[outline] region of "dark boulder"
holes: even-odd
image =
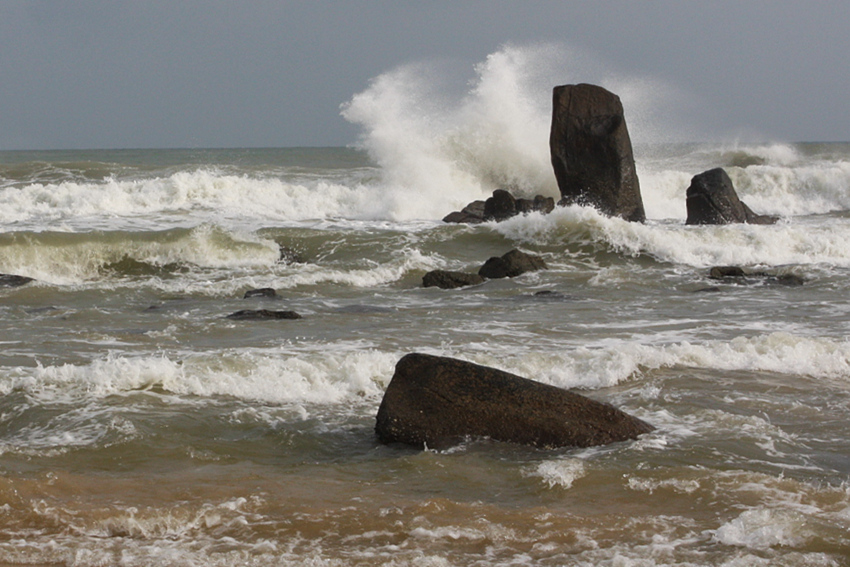
[[[275,311],[262,309],[260,310],[240,310],[229,315],[225,318],[235,320],[269,320],[292,319],[302,319],[301,315],[293,311]]]
[[[508,277],[515,277],[530,271],[534,271],[547,269],[547,265],[541,257],[525,253],[518,250],[514,249],[500,257],[492,257],[486,261],[484,265],[480,268],[478,274],[483,277],[489,279],[496,279]]]
[[[27,284],[35,280],[32,278],[18,275],[6,274],[0,274],[0,287],[19,287]]]
[[[516,209],[518,214],[534,212],[540,212],[544,214],[550,213],[554,210],[555,204],[554,198],[550,197],[545,197],[541,195],[537,195],[532,199],[518,198],[516,201]]]
[[[442,289],[452,289],[480,284],[485,281],[483,277],[477,274],[463,272],[440,270],[435,270],[425,274],[423,278],[423,287],[438,287]]]
[[[415,353],[406,355],[398,362],[377,414],[375,432],[382,443],[403,443],[419,447],[444,448],[470,437],[486,437],[497,441],[510,442],[545,448],[564,447],[587,447],[634,439],[653,430],[652,426],[614,407],[556,387],[537,382],[495,369],[455,359]]]
[[[492,220],[501,221],[511,217],[517,215],[517,200],[511,193],[503,189],[497,189],[492,193],[494,194],[485,201],[484,212],[484,220],[488,221]]]
[[[715,168],[694,176],[686,193],[687,225],[718,225],[736,223],[765,224],[772,224],[778,221],[777,217],[756,214],[745,204],[739,199],[732,182],[725,170],[721,168]]]
[[[594,207],[606,215],[617,216],[629,221],[644,222],[645,216],[631,144],[625,121],[622,104],[618,96],[601,87],[588,84],[556,86],[553,91],[553,111],[549,143],[552,163],[562,198],[559,204],[566,205],[576,204]]]

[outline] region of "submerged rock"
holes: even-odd
[[[456,271],[434,270],[423,275],[423,287],[438,287],[442,289],[454,289],[468,286],[481,284],[485,281],[483,277],[477,274]]]
[[[645,216],[632,149],[621,102],[618,96],[599,86],[586,84],[556,86],[553,90],[553,110],[549,144],[552,164],[562,198],[558,204],[565,205],[577,204],[592,206],[608,216],[617,216],[630,221],[644,222]]]
[[[480,268],[478,274],[485,278],[492,279],[496,279],[508,277],[515,277],[527,272],[547,269],[547,265],[541,257],[525,253],[518,250],[514,249],[500,257],[492,257],[486,261],[484,265]]]
[[[260,310],[242,310],[232,313],[226,317],[227,319],[238,320],[269,320],[292,319],[302,319],[301,315],[293,311],[275,311],[262,309]]]
[[[545,448],[564,447],[587,447],[634,439],[653,430],[652,426],[614,407],[556,387],[537,382],[495,369],[455,359],[415,353],[406,355],[398,362],[377,414],[375,432],[382,443],[403,443],[419,447],[444,448],[469,437],[482,437]]]
[[[747,275],[743,268],[736,266],[719,266],[713,267],[709,270],[709,277],[713,279],[734,278],[744,277]]]
[[[686,193],[687,225],[717,225],[737,223],[762,224],[773,224],[778,221],[777,217],[756,214],[745,204],[739,199],[732,182],[725,170],[721,168],[715,168],[694,176]]]
[[[277,297],[276,290],[272,288],[260,288],[246,291],[242,299],[259,298],[273,298]]]
[[[802,277],[794,274],[771,274],[763,271],[749,272],[738,266],[720,266],[709,269],[709,278],[717,280],[733,281],[735,283],[747,284],[748,283],[764,283],[788,286],[803,286],[806,280]]]
[[[27,277],[18,275],[8,274],[0,274],[0,287],[19,287],[25,285],[34,281],[34,278]]]

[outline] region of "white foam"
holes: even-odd
[[[509,238],[530,244],[543,245],[577,246],[583,244],[631,256],[648,254],[660,261],[699,267],[722,265],[825,265],[850,268],[850,222],[843,219],[830,219],[829,223],[803,220],[784,222],[769,226],[744,224],[716,226],[687,226],[677,221],[638,223],[631,223],[618,218],[607,217],[588,207],[558,207],[554,212],[547,215],[534,214],[514,217],[503,222],[491,225],[493,229]]]
[[[187,396],[209,396],[226,395],[248,400],[259,400],[274,403],[297,402],[332,403],[380,394],[390,379],[399,354],[380,352],[356,344],[339,343],[333,347],[324,344],[314,352],[308,351],[296,354],[279,350],[265,351],[250,350],[228,351],[199,355],[193,354],[131,357],[113,353],[85,365],[18,367],[0,381],[0,392],[7,393],[21,388],[40,400],[73,402],[82,398],[99,398],[157,387],[167,392]]]
[[[738,546],[756,549],[765,549],[778,546],[796,547],[801,545],[813,535],[807,527],[806,518],[798,514],[785,510],[779,510],[767,508],[758,508],[743,512],[736,518],[724,524],[715,531],[714,537],[718,542],[728,545]]]
[[[108,229],[139,225],[159,228],[189,221],[226,223],[234,219],[242,223],[245,219],[282,221],[341,217],[357,219],[380,218],[383,213],[380,187],[361,185],[357,177],[337,181],[322,178],[294,180],[283,177],[257,177],[234,175],[208,169],[175,172],[169,176],[137,180],[114,180],[86,183],[34,184],[19,188],[0,189],[0,222],[27,227],[56,227],[60,222],[70,228],[99,226]]]
[[[574,482],[588,474],[587,469],[583,460],[576,458],[564,458],[560,459],[545,461],[537,466],[532,474],[542,478],[549,488],[558,487],[565,489],[571,488]]]

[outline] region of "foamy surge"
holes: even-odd
[[[6,188],[0,191],[0,222],[25,228],[67,228],[71,230],[78,226],[106,228],[182,226],[193,220],[222,222],[250,220],[254,222],[321,219],[338,217],[356,219],[382,218],[384,211],[380,203],[378,188],[360,185],[359,180],[302,179],[297,181],[273,177],[261,178],[223,174],[212,170],[179,171],[167,177],[138,180],[112,180],[88,183],[33,184],[20,188]]]
[[[649,255],[660,261],[699,267],[720,265],[771,266],[797,265],[850,267],[850,223],[843,219],[831,218],[828,224],[813,219],[790,220],[767,226],[741,224],[721,226],[687,226],[680,220],[641,223],[630,223],[617,218],[607,217],[590,208],[572,206],[557,209],[549,215],[533,215],[516,217],[493,226],[495,230],[509,238],[535,245],[560,245],[569,250],[571,246],[586,245],[630,256]]]
[[[392,375],[395,363],[406,352],[385,352],[357,342],[333,344],[297,351],[284,347],[269,349],[226,350],[214,355],[175,354],[137,357],[114,354],[86,365],[19,367],[8,373],[0,382],[0,394],[23,390],[44,401],[71,401],[82,398],[100,398],[139,390],[155,388],[176,394],[194,396],[230,396],[241,399],[274,403],[335,404],[382,394]],[[844,381],[850,379],[850,342],[824,338],[810,338],[780,332],[698,344],[683,342],[665,345],[641,345],[633,342],[555,352],[528,351],[505,358],[501,344],[488,351],[481,344],[473,351],[456,351],[448,346],[441,350],[425,349],[433,354],[463,358],[561,387],[594,389],[613,386],[638,374],[662,368],[683,367],[724,370],[765,371]]]

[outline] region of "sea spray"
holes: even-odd
[[[573,82],[598,82],[621,94],[627,117],[636,142],[669,141],[678,129],[671,127],[671,100],[681,95],[659,81],[648,78],[612,78],[603,64],[561,43],[525,46],[506,45],[473,67],[476,75],[465,95],[452,97],[448,92],[435,91],[443,81],[437,64],[420,63],[402,66],[377,77],[368,88],[343,106],[342,116],[363,128],[359,143],[383,169],[388,217],[397,219],[441,217],[475,199],[486,198],[495,188],[508,187],[520,196],[559,195],[550,160],[548,141],[551,117],[551,91],[555,85]]]

